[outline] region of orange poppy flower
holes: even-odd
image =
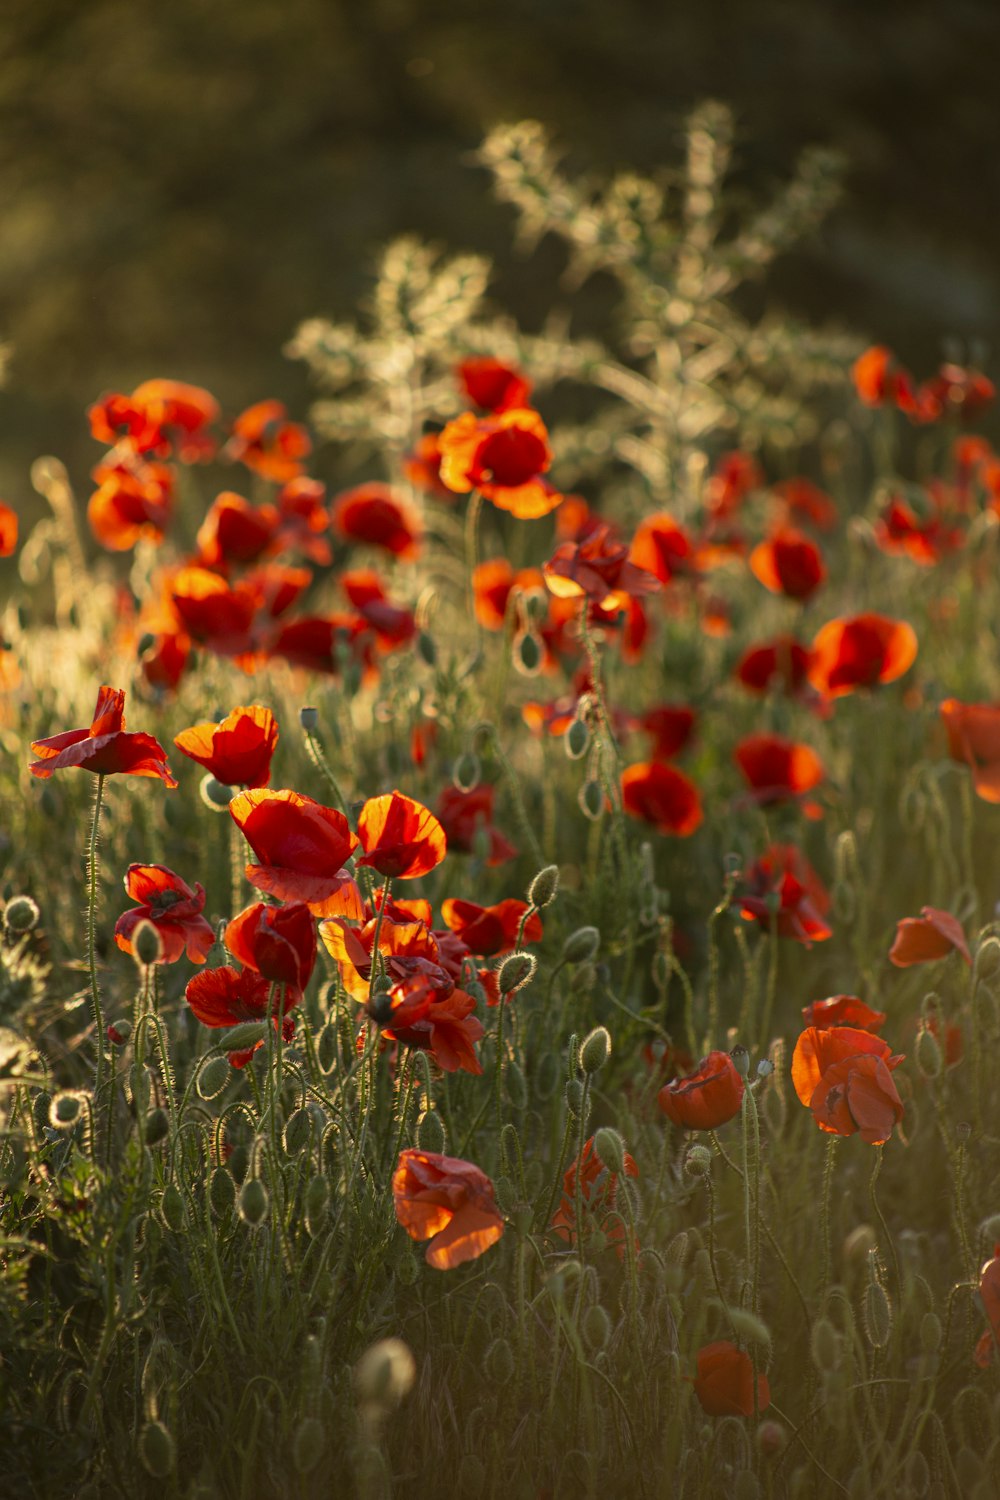
[[[808,479],[800,476],[772,485],[771,494],[780,502],[786,521],[798,516],[824,531],[833,528],[839,519],[838,507],[830,496]]]
[[[976,793],[987,802],[1000,803],[1000,705],[981,703],[967,704],[954,699],[947,699],[941,704],[940,711],[947,735],[950,757],[969,764]]]
[[[908,371],[899,366],[893,353],[887,347],[875,345],[869,348],[856,360],[852,368],[852,376],[859,399],[866,405],[873,407],[889,404],[899,405],[903,410],[912,410],[915,405],[912,378]]]
[[[741,1110],[745,1084],[730,1055],[722,1051],[713,1051],[701,1060],[696,1070],[688,1076],[674,1079],[659,1090],[658,1103],[663,1113],[678,1127],[691,1130],[713,1130],[735,1117]]]
[[[886,1020],[886,1014],[872,1009],[855,996],[838,995],[815,1001],[801,1010],[807,1026],[822,1030],[830,1027],[845,1026],[877,1034]]]
[[[168,630],[152,633],[138,660],[143,678],[151,687],[172,691],[177,688],[189,664],[191,655],[191,641],[183,632]]]
[[[903,675],[914,662],[918,649],[917,636],[910,625],[875,613],[866,613],[855,617],[834,619],[821,629],[812,643],[812,659],[809,670],[809,680],[819,692],[832,697],[894,681]]]
[[[260,705],[234,708],[222,721],[201,723],[181,732],[174,740],[176,747],[185,755],[204,767],[222,784],[259,788],[268,786],[272,757],[278,741],[278,725],[273,713]]]
[[[416,512],[387,485],[373,482],[343,492],[335,498],[332,510],[332,522],[335,530],[346,540],[377,546],[408,562],[419,556],[422,527]]]
[[[235,419],[231,439],[226,448],[226,458],[240,462],[263,477],[283,484],[299,476],[304,468],[301,461],[311,453],[312,443],[304,426],[286,421],[286,407],[276,400],[265,400],[249,407]]]
[[[18,518],[16,512],[6,504],[0,502],[0,557],[11,556],[16,548],[18,536]]]
[[[255,903],[233,918],[225,929],[225,945],[240,964],[254,970],[276,984],[287,986],[301,994],[309,980],[315,963],[317,948],[316,929],[307,905],[300,901],[280,906],[267,906],[262,903]]]
[[[380,925],[374,915],[366,917],[365,909],[360,906],[357,914],[336,915],[320,924],[320,937],[337,965],[341,980],[347,992],[361,1003],[367,1002],[370,993],[375,936],[378,929],[378,950],[384,970],[392,985],[420,984],[426,991],[429,1004],[431,986],[449,992],[453,983],[441,964],[437,943],[424,921],[386,913]]]
[[[767,932],[774,922],[778,936],[793,939],[807,946],[831,938],[832,930],[824,919],[830,905],[830,898],[822,883],[799,849],[793,845],[772,844],[748,871],[746,892],[737,898],[741,916],[747,920],[754,920]]]
[[[739,450],[734,450],[721,456],[705,486],[705,504],[715,522],[731,517],[750,493],[762,487],[765,481],[760,465],[754,456]]]
[[[162,541],[171,519],[173,502],[173,475],[162,465],[134,461],[104,464],[94,471],[100,485],[88,502],[88,522],[97,541],[108,550],[125,551],[134,547],[139,540]]]
[[[443,789],[437,805],[437,815],[445,834],[449,851],[474,854],[482,841],[487,866],[493,868],[515,857],[518,851],[504,835],[493,826],[495,788],[486,782],[468,791],[463,791],[451,785]]]
[[[971,957],[962,924],[950,913],[924,905],[920,918],[904,918],[898,923],[896,935],[888,956],[891,962],[898,967],[907,967],[940,959],[955,951],[959,952],[967,964],[971,964]]]
[[[592,1226],[605,1234],[609,1245],[615,1247],[620,1259],[624,1254],[625,1229],[616,1211],[619,1175],[609,1170],[595,1153],[593,1136],[585,1142],[582,1152],[565,1173],[561,1199],[551,1222],[551,1228],[560,1239],[575,1247]],[[638,1178],[639,1170],[632,1156],[624,1152],[624,1176]],[[577,1223],[578,1180],[583,1223]]]
[[[440,478],[447,487],[459,493],[475,489],[496,505],[522,519],[534,519],[549,513],[561,503],[562,496],[542,477],[552,462],[547,430],[539,414],[528,408],[512,408],[481,419],[469,411],[447,425],[439,439],[441,455]]]
[[[501,630],[504,626],[511,594],[515,589],[523,594],[544,591],[544,579],[540,570],[533,568],[515,571],[505,556],[479,563],[473,571],[472,580],[475,617],[486,630]]]
[[[825,770],[819,756],[807,745],[773,734],[758,734],[745,737],[735,748],[734,758],[749,787],[752,800],[764,805],[800,797],[820,784],[825,779]]]
[[[735,670],[735,677],[747,691],[763,695],[777,686],[790,696],[798,696],[808,685],[808,672],[812,658],[809,650],[789,636],[780,636],[752,647],[742,656]]]
[[[215,398],[206,390],[182,382],[159,378],[144,382],[128,397],[118,394],[103,397],[89,412],[92,434],[99,441],[111,444],[122,442],[138,453],[153,453],[165,459],[173,453],[185,463],[211,457],[215,444],[205,429],[219,419],[219,408]]]
[[[637,567],[651,574],[665,585],[675,577],[687,575],[697,571],[694,542],[669,512],[658,512],[643,519],[636,529],[629,552],[629,559]]]
[[[685,705],[663,704],[645,711],[637,720],[637,727],[652,737],[653,742],[651,752],[654,759],[668,760],[681,753],[689,744],[694,733],[697,715],[693,709]]]
[[[352,877],[342,866],[359,844],[344,815],[292,790],[257,790],[241,792],[229,803],[230,814],[261,863],[246,866],[246,876],[252,885],[278,899],[305,903],[317,917],[358,911],[358,896]]]
[[[255,562],[265,554],[272,545],[278,523],[278,511],[273,505],[255,506],[237,493],[227,491],[218,495],[206,514],[197,534],[198,563],[206,568],[232,564],[245,565]]]
[[[416,1049],[427,1051],[444,1072],[464,1071],[474,1076],[482,1076],[483,1069],[474,1045],[484,1036],[484,1028],[473,1013],[476,1007],[476,1000],[463,990],[449,987],[439,991],[433,986],[414,990],[411,983],[405,983],[390,990],[391,1013],[382,1033],[385,1038]]]
[[[542,570],[548,590],[559,598],[585,598],[606,610],[623,610],[632,597],[658,591],[661,587],[659,579],[630,562],[628,549],[614,537],[610,526],[602,525],[578,543],[567,542],[560,544]]]
[[[458,367],[457,374],[462,393],[470,403],[482,409],[495,413],[515,408],[524,409],[532,392],[532,383],[516,369],[491,356],[466,358]]]
[[[868,1055],[850,1056],[826,1069],[810,1099],[810,1107],[817,1125],[826,1132],[846,1136],[858,1133],[867,1144],[882,1144],[890,1138],[894,1126],[903,1118],[904,1108],[886,1062],[880,1057]]]
[[[420,437],[413,451],[404,457],[401,466],[404,477],[417,489],[440,499],[453,502],[457,493],[442,482],[440,472],[442,457],[439,433],[427,433]]]
[[[393,1178],[393,1197],[397,1220],[413,1240],[430,1240],[425,1256],[427,1263],[436,1269],[445,1270],[480,1256],[502,1236],[504,1225],[496,1201],[492,1182],[478,1167],[464,1160],[417,1149],[407,1149],[401,1153]]]
[[[849,1026],[816,1027],[811,1025],[800,1034],[793,1055],[791,1073],[793,1086],[800,1101],[807,1107],[811,1106],[812,1096],[825,1074],[834,1066],[862,1055],[879,1058],[893,1069],[904,1059],[900,1056],[893,1056],[891,1047],[882,1038],[867,1030]]]
[[[977,1343],[975,1357],[976,1363],[981,1367],[986,1367],[996,1346],[1000,1345],[1000,1244],[995,1246],[993,1257],[982,1266],[978,1289],[983,1310],[990,1326],[988,1330]]]
[[[446,926],[460,937],[471,953],[483,956],[493,956],[513,950],[517,944],[520,925],[529,907],[524,901],[508,898],[493,906],[484,906],[457,898],[449,898],[442,903],[442,915]],[[541,942],[543,930],[540,916],[536,912],[526,921],[521,943]]]
[[[629,815],[653,825],[661,834],[686,837],[695,832],[702,822],[703,812],[698,789],[689,778],[672,766],[660,761],[639,762],[624,769],[621,780],[622,806]]]
[[[119,916],[114,930],[117,947],[128,953],[133,953],[132,937],[139,922],[148,921],[154,925],[161,939],[162,953],[158,963],[176,962],[185,952],[193,963],[203,964],[215,940],[214,928],[202,914],[205,903],[205,891],[198,882],[193,890],[178,876],[165,866],[132,864],[123,878],[127,895],[140,904]]]
[[[278,527],[273,550],[280,551],[287,548],[297,551],[314,563],[325,567],[332,561],[332,551],[325,535],[330,526],[331,518],[325,503],[325,488],[321,482],[303,475],[292,479],[283,486],[277,498]]]
[[[416,635],[415,615],[411,609],[394,604],[388,599],[382,581],[374,571],[367,569],[358,569],[340,574],[340,585],[349,600],[373,634],[376,650],[386,653],[394,651],[409,643]]]
[[[923,566],[932,566],[938,563],[944,556],[960,547],[965,539],[960,528],[946,526],[940,515],[932,510],[922,517],[903,497],[893,496],[874,525],[873,535],[876,545],[888,555],[902,555]]]
[[[798,531],[789,529],[778,533],[756,547],[750,554],[749,566],[753,574],[769,591],[802,601],[809,599],[825,579],[826,571],[820,551],[814,542]]]
[[[284,1041],[289,1042],[294,1038],[294,1021],[287,1013],[299,1002],[300,994],[293,986],[277,986],[272,997],[272,983],[261,974],[250,968],[237,969],[228,965],[200,972],[189,981],[185,991],[185,997],[193,1013],[202,1024],[214,1029],[229,1027],[248,1021],[265,1021],[270,1010],[276,1030],[279,1010],[283,1016],[282,1033]],[[230,1052],[228,1057],[232,1067],[243,1068],[261,1043],[253,1047]]]
[[[171,582],[170,599],[179,621],[191,638],[220,655],[235,658],[237,664],[253,668],[257,657],[272,646],[276,635],[275,620],[289,609],[312,580],[311,570],[303,568],[288,568],[270,564],[247,575],[237,583],[230,584],[216,573],[198,566],[185,566],[176,571]]]
[[[178,786],[166,763],[166,753],[154,737],[147,733],[125,733],[124,691],[103,685],[99,690],[93,721],[89,727],[70,731],[32,743],[30,751],[40,758],[28,766],[32,774],[46,780],[58,770],[76,767],[101,775],[122,774],[160,778],[169,789]]]
[[[438,819],[423,805],[397,791],[368,799],[361,810],[358,821],[358,831],[365,853],[357,858],[357,864],[373,868],[386,878],[416,878],[427,873],[444,859],[447,849],[446,835]]]
[[[694,1390],[704,1411],[710,1416],[753,1416],[755,1411],[753,1365],[750,1356],[728,1340],[720,1340],[702,1347],[697,1354],[697,1375],[693,1381]],[[763,1411],[771,1404],[768,1377],[762,1373],[757,1376],[756,1411]]]

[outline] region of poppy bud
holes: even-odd
[[[144,1127],[144,1136],[145,1144],[151,1147],[158,1144],[169,1134],[170,1126],[169,1116],[164,1109],[157,1107],[147,1114]]]
[[[537,959],[532,955],[522,951],[515,951],[507,956],[500,966],[498,974],[498,985],[501,995],[507,995],[515,992],[530,982],[537,968]]]
[[[432,637],[424,631],[420,631],[417,636],[415,648],[418,655],[425,665],[432,668],[436,665],[437,657],[437,651],[435,643]]]
[[[52,1100],[49,1107],[49,1122],[56,1129],[71,1129],[78,1121],[82,1112],[82,1096],[68,1091],[57,1094]]]
[[[159,933],[153,923],[147,920],[138,922],[131,939],[133,952],[139,965],[147,968],[159,962],[163,954],[163,944]]]
[[[579,1054],[579,1066],[584,1073],[590,1075],[596,1073],[606,1064],[611,1052],[611,1036],[605,1027],[599,1026],[590,1032],[580,1045]]]
[[[615,1130],[609,1127],[601,1127],[595,1134],[593,1140],[593,1150],[601,1164],[615,1174],[621,1176],[625,1171],[625,1145],[622,1136]]]
[[[567,756],[571,759],[580,759],[587,751],[591,739],[589,727],[583,720],[578,718],[573,720],[566,734],[564,742]]]
[[[531,676],[539,671],[542,660],[542,648],[536,636],[532,633],[526,631],[520,633],[515,639],[513,647],[515,666],[525,675]]]
[[[226,1166],[220,1165],[213,1171],[209,1186],[209,1195],[212,1209],[219,1218],[226,1219],[233,1208],[236,1194],[235,1183],[231,1174]]]
[[[594,1352],[598,1352],[606,1348],[611,1335],[611,1319],[606,1310],[598,1304],[594,1304],[587,1308],[582,1321],[582,1331],[585,1343]]]
[[[115,1046],[125,1046],[130,1039],[132,1031],[131,1022],[124,1018],[116,1022],[109,1023],[106,1030],[109,1041]]]
[[[238,1202],[238,1209],[241,1219],[251,1227],[257,1227],[265,1221],[269,1212],[269,1195],[263,1182],[258,1178],[252,1177],[245,1181],[240,1190]]]
[[[536,624],[543,621],[548,611],[548,598],[544,591],[536,588],[525,591],[521,597],[521,605],[525,619]]]
[[[456,788],[461,792],[470,792],[477,787],[481,779],[481,765],[478,757],[473,753],[467,751],[458,757],[453,768],[452,780]]]
[[[829,1319],[820,1317],[814,1324],[811,1332],[810,1345],[811,1356],[814,1364],[821,1376],[826,1376],[838,1368],[841,1360],[842,1340]]]
[[[161,1216],[166,1227],[175,1232],[181,1232],[186,1226],[186,1211],[183,1197],[175,1182],[170,1181],[164,1188],[161,1200]]]
[[[242,1051],[255,1048],[258,1043],[264,1040],[267,1034],[267,1023],[263,1021],[248,1021],[240,1023],[226,1031],[219,1044],[225,1052]]]
[[[576,930],[567,937],[563,947],[562,960],[567,963],[576,964],[594,959],[600,945],[600,932],[595,926],[585,926]]]
[[[305,1417],[299,1424],[294,1434],[292,1448],[293,1464],[298,1475],[304,1477],[313,1471],[319,1463],[326,1445],[325,1431],[322,1422],[314,1417]]]
[[[888,1344],[892,1329],[892,1306],[887,1294],[878,1277],[877,1270],[876,1252],[873,1248],[869,1253],[869,1278],[862,1304],[862,1319],[867,1337],[873,1348],[882,1349]]]
[[[173,1472],[176,1460],[176,1447],[171,1433],[162,1422],[155,1420],[146,1423],[140,1432],[138,1444],[139,1456],[143,1467],[150,1476],[156,1478],[166,1478]]]
[[[876,1243],[876,1237],[873,1228],[867,1224],[861,1224],[849,1233],[843,1243],[842,1252],[844,1260],[849,1263],[861,1261],[867,1257],[869,1251]]]
[[[441,1117],[432,1107],[422,1112],[417,1121],[415,1134],[417,1145],[423,1150],[444,1154],[446,1143],[446,1133]]]
[[[765,1457],[775,1457],[783,1452],[788,1442],[788,1431],[781,1423],[774,1420],[766,1420],[757,1428],[756,1441],[759,1452]]]
[[[774,1063],[769,1059],[763,1059],[758,1062],[756,1073],[758,1078],[763,1079],[768,1077],[774,1073]]]
[[[772,1342],[770,1332],[764,1321],[745,1308],[732,1307],[729,1311],[730,1321],[737,1335],[742,1342],[768,1348]]]
[[[202,1099],[209,1100],[216,1098],[226,1086],[230,1073],[230,1066],[227,1058],[223,1056],[216,1056],[208,1059],[198,1073],[196,1085],[197,1091]]]
[[[592,820],[596,820],[601,816],[604,806],[604,792],[599,782],[594,780],[589,780],[582,785],[578,797],[578,803],[585,816]]]
[[[924,1077],[930,1079],[939,1077],[942,1070],[942,1054],[937,1039],[928,1027],[921,1026],[916,1039],[915,1054],[917,1065]]]
[[[367,1349],[355,1366],[354,1381],[359,1404],[374,1407],[383,1412],[390,1411],[401,1403],[413,1385],[416,1369],[414,1358],[406,1344],[398,1338],[387,1338],[379,1341]]]
[[[39,919],[40,913],[37,903],[29,896],[22,895],[14,897],[6,904],[3,914],[4,923],[9,932],[24,933],[33,930]]]
[[[293,1112],[285,1124],[282,1140],[285,1153],[291,1156],[296,1155],[308,1145],[310,1139],[312,1120],[309,1108],[304,1106]]]
[[[305,1196],[305,1211],[307,1230],[314,1237],[318,1234],[327,1214],[330,1198],[329,1182],[325,1176],[317,1175],[309,1182]]]
[[[684,1170],[691,1176],[701,1176],[707,1174],[710,1170],[712,1162],[712,1154],[708,1147],[695,1143],[688,1151],[684,1164]]]
[[[538,910],[545,908],[554,900],[558,892],[559,880],[559,866],[552,864],[544,867],[535,875],[528,889],[527,898],[530,906]]]
[[[233,796],[232,788],[218,781],[212,774],[208,773],[202,779],[199,785],[199,793],[203,802],[209,809],[219,812],[227,812]]]
[[[308,734],[314,734],[319,726],[319,717],[318,710],[312,706],[304,706],[299,710],[300,724],[303,730]]]
[[[567,1106],[575,1116],[580,1117],[583,1106],[584,1093],[582,1081],[578,1078],[572,1078],[566,1083],[565,1094]]]

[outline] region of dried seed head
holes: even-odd
[[[311,734],[315,733],[319,725],[319,716],[318,711],[315,707],[309,706],[304,706],[299,710],[300,723],[302,728],[306,733]]]

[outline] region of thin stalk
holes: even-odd
[[[96,1034],[97,1055],[96,1059],[95,1100],[100,1100],[103,1085],[105,1026],[96,965],[96,912],[98,881],[98,855],[99,825],[102,806],[105,775],[98,772],[88,848],[87,868],[88,890],[87,915],[87,951],[91,991],[92,1008]],[[96,1133],[100,1136],[100,1120],[98,1116]]]

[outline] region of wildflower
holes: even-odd
[[[669,583],[674,577],[687,575],[696,571],[695,547],[691,538],[669,512],[659,512],[644,518],[636,529],[629,552],[629,559],[637,567],[653,575],[663,584]]]
[[[439,433],[427,433],[419,438],[413,451],[405,456],[402,462],[402,474],[415,488],[443,500],[454,501],[456,493],[442,482],[440,472],[442,457]]]
[[[230,814],[260,862],[246,866],[246,876],[252,885],[278,899],[305,903],[316,916],[339,914],[360,915],[358,891],[344,864],[359,844],[343,814],[292,790],[255,789],[240,793],[229,803]]]
[[[405,561],[411,561],[419,555],[421,530],[419,518],[409,505],[385,484],[370,483],[345,491],[336,497],[332,510],[332,525],[341,537],[348,541],[360,542],[379,547]]]
[[[832,936],[832,930],[824,919],[830,905],[830,898],[824,886],[799,849],[795,845],[772,844],[748,871],[746,891],[737,898],[741,916],[747,920],[754,920],[766,931],[770,931],[773,923],[778,936],[794,939],[809,947],[813,941],[823,941]]]
[[[174,452],[184,463],[211,457],[215,444],[205,429],[218,420],[219,408],[215,398],[206,390],[178,381],[157,378],[144,382],[128,397],[118,394],[103,397],[89,412],[92,434],[98,441],[110,444],[122,443],[140,454],[169,458]]]
[[[950,913],[924,905],[920,918],[906,918],[899,921],[894,941],[889,953],[889,960],[898,967],[907,967],[940,959],[955,951],[959,952],[967,964],[971,964],[971,957],[961,923]]]
[[[812,659],[810,651],[790,636],[780,636],[747,649],[738,663],[734,674],[743,687],[752,693],[763,694],[779,686],[789,697],[801,696],[803,689],[808,689],[808,670]]]
[[[493,826],[495,787],[484,782],[466,792],[450,785],[443,790],[437,805],[437,815],[446,837],[448,848],[455,852],[474,853],[481,838],[485,846],[486,865],[492,868],[516,857],[517,851],[507,838]]]
[[[969,764],[976,793],[987,802],[1000,802],[1000,705],[982,703],[966,704],[950,698],[941,703],[940,711],[947,735],[950,757]]]
[[[836,525],[839,515],[835,502],[822,490],[808,479],[801,477],[795,477],[772,486],[771,494],[778,502],[784,521],[790,523],[793,518],[801,518],[824,532]]]
[[[169,771],[165,752],[153,736],[146,733],[125,733],[124,691],[103,685],[99,690],[94,716],[89,728],[68,731],[33,743],[30,750],[40,758],[28,766],[33,775],[47,779],[57,770],[78,767],[99,775],[124,774],[160,778],[169,789],[178,784]]]
[[[837,1026],[847,1026],[874,1033],[880,1030],[886,1019],[886,1013],[876,1011],[854,996],[839,995],[816,1001],[803,1008],[802,1013],[807,1025],[820,1030]]]
[[[975,1361],[981,1367],[986,1367],[991,1359],[994,1348],[1000,1344],[1000,1244],[997,1244],[991,1259],[982,1266],[978,1288],[983,1310],[990,1326],[976,1344]]]
[[[901,496],[891,496],[874,526],[874,540],[880,549],[890,555],[903,555],[923,566],[935,566],[945,555],[961,546],[964,538],[960,528],[947,526],[936,509],[929,509],[926,514],[920,515],[914,506]]]
[[[197,534],[198,564],[210,568],[232,564],[247,565],[255,562],[268,552],[273,542],[278,524],[278,511],[274,505],[255,506],[235,492],[227,491],[219,494],[207,512]]]
[[[311,439],[303,426],[286,421],[286,407],[276,400],[265,400],[246,409],[234,422],[232,435],[226,449],[226,458],[241,462],[263,477],[284,484],[302,474],[302,461],[311,451]]]
[[[749,787],[751,800],[763,805],[802,797],[824,780],[825,771],[819,756],[808,745],[790,740],[780,735],[758,734],[742,738],[734,752],[734,758]],[[807,811],[817,808],[815,803],[807,805]]]
[[[387,878],[416,878],[427,873],[444,859],[447,848],[445,832],[434,814],[414,800],[396,791],[383,796],[367,799],[358,818],[358,831],[365,853],[357,858],[357,864],[371,867]]]
[[[128,953],[133,953],[133,937],[140,922],[152,922],[160,939],[161,955],[157,962],[174,963],[186,952],[191,961],[199,964],[204,962],[215,940],[213,927],[202,914],[206,899],[203,887],[198,882],[193,889],[180,877],[165,866],[132,864],[127,871],[123,881],[129,897],[140,904],[120,915],[115,927],[115,939],[119,948]]]
[[[408,644],[416,634],[416,621],[412,610],[391,603],[377,574],[369,569],[358,569],[341,573],[339,583],[363,622],[372,631],[376,648],[383,652],[390,652]]]
[[[727,519],[735,513],[749,494],[763,486],[765,477],[755,456],[739,450],[734,450],[722,455],[717,462],[705,486],[705,503],[713,522]]]
[[[214,1029],[229,1027],[248,1021],[265,1021],[270,1013],[277,1030],[279,1013],[282,1017],[282,1033],[284,1041],[291,1041],[294,1035],[294,1021],[286,1014],[300,1001],[300,993],[295,986],[274,984],[252,968],[226,965],[202,971],[187,983],[185,997],[193,1013],[202,1024]],[[233,1067],[243,1068],[261,1043],[257,1042],[253,1047],[230,1052],[228,1058]]]
[[[681,1128],[712,1130],[724,1124],[741,1111],[745,1085],[730,1055],[722,1051],[713,1051],[701,1060],[694,1072],[687,1076],[672,1080],[659,1091],[658,1102],[661,1109],[674,1124]]]
[[[550,1226],[560,1239],[573,1246],[578,1244],[588,1222],[605,1234],[609,1245],[615,1247],[620,1259],[624,1254],[625,1227],[615,1211],[618,1191],[619,1174],[606,1168],[594,1150],[594,1136],[585,1142],[582,1152],[565,1173],[561,1198]],[[638,1168],[630,1153],[623,1152],[623,1175],[634,1178],[639,1176]],[[577,1222],[578,1195],[583,1214],[583,1224]]]
[[[493,906],[484,906],[468,901],[453,898],[445,900],[442,906],[444,924],[459,936],[471,952],[483,956],[493,956],[513,950],[518,944],[518,933],[529,907],[524,901],[508,898]],[[534,911],[525,924],[521,942],[540,942],[542,937],[542,922],[538,914]]]
[[[875,345],[869,348],[856,360],[851,370],[857,394],[864,404],[873,407],[889,404],[894,404],[907,411],[914,410],[914,396],[912,378],[907,370],[899,366],[891,350],[884,346]]]
[[[332,559],[331,548],[324,534],[329,530],[331,518],[325,506],[325,489],[321,482],[301,474],[285,483],[277,497],[278,526],[272,547],[275,552],[288,548],[297,551],[314,563],[323,566],[329,565]]]
[[[697,1354],[697,1376],[693,1379],[694,1390],[704,1411],[710,1416],[753,1416],[755,1409],[753,1371],[753,1363],[749,1355],[730,1341],[720,1340],[702,1347]],[[770,1403],[769,1383],[766,1374],[757,1375],[756,1411],[765,1410]]]
[[[259,705],[234,708],[222,721],[197,724],[175,736],[174,743],[183,754],[207,769],[222,785],[240,785],[255,788],[267,787],[270,777],[271,762],[278,739],[277,721],[270,710]]]
[[[818,691],[831,697],[894,681],[907,672],[917,656],[918,644],[916,634],[908,623],[873,613],[867,613],[855,617],[834,619],[822,628],[813,641],[809,680]]]
[[[440,989],[432,983],[419,980],[404,982],[389,990],[390,1012],[382,1033],[385,1038],[429,1053],[444,1072],[463,1071],[479,1077],[483,1070],[474,1046],[484,1036],[484,1027],[472,1013],[476,1007],[476,1000],[463,990],[449,986]]]
[[[18,517],[15,511],[9,506],[0,501],[0,557],[6,557],[12,555],[17,545],[18,533]]]
[[[384,975],[392,985],[405,985],[407,981],[419,980],[422,984],[451,990],[453,983],[442,964],[436,941],[424,921],[383,915],[382,921],[361,911],[356,919],[361,925],[355,925],[349,917],[335,916],[320,923],[320,937],[337,965],[341,980],[347,992],[364,1004],[369,998],[373,965],[375,934],[378,929],[378,950]]]
[[[651,752],[654,760],[670,760],[688,746],[694,733],[697,717],[695,711],[687,705],[661,704],[645,711],[637,720],[636,727],[651,736],[653,742]]]
[[[537,411],[519,406],[480,419],[469,411],[447,425],[438,439],[441,453],[440,478],[448,488],[459,493],[476,489],[492,503],[522,519],[536,519],[558,507],[563,497],[542,477],[550,466],[552,457],[547,430]]]
[[[511,409],[525,408],[532,391],[532,383],[516,369],[494,358],[486,356],[466,358],[458,367],[457,374],[462,393],[471,404],[496,414]]]
[[[651,824],[662,834],[684,837],[690,836],[701,824],[703,817],[700,795],[694,783],[677,769],[660,761],[639,762],[624,769],[621,780],[622,806],[627,813]]]
[[[163,465],[122,458],[98,467],[94,472],[99,486],[90,499],[87,512],[88,522],[95,537],[102,546],[113,551],[129,551],[141,538],[157,543],[163,539],[171,518],[173,501],[173,475]]]
[[[847,1025],[820,1029],[808,1026],[799,1037],[792,1059],[792,1082],[799,1100],[812,1111],[818,1127],[825,1132],[848,1136],[858,1132],[868,1144],[884,1144],[903,1114],[903,1105],[890,1073],[904,1059],[892,1055],[890,1045],[874,1034]]]
[[[947,362],[941,365],[937,375],[922,384],[917,394],[918,405],[924,420],[945,417],[970,417],[992,403],[996,394],[995,384],[977,369]]]
[[[191,656],[191,643],[189,637],[181,631],[163,630],[153,634],[139,656],[139,663],[143,678],[152,687],[172,691],[177,688],[189,664]]]
[[[428,1264],[439,1270],[451,1269],[465,1261],[477,1258],[499,1239],[503,1232],[503,1220],[496,1203],[492,1181],[477,1167],[464,1160],[417,1149],[407,1149],[400,1154],[392,1185],[396,1218],[413,1240],[430,1240],[425,1256]]]
[[[586,598],[606,611],[625,609],[633,597],[657,591],[661,586],[658,579],[629,560],[629,548],[615,539],[610,526],[602,525],[579,543],[565,542],[559,545],[542,570],[550,593],[562,598]]]
[[[281,906],[266,906],[262,903],[253,904],[231,920],[225,930],[225,944],[236,960],[277,984],[288,986],[299,994],[304,990],[314,967],[317,947],[315,927],[307,905],[299,901]]]
[[[810,597],[825,580],[826,571],[821,554],[815,543],[799,531],[787,529],[773,535],[770,539],[759,544],[750,554],[749,567],[756,578],[770,591],[802,602]]]
[[[504,626],[511,596],[515,590],[521,595],[544,590],[544,577],[539,569],[526,569],[515,571],[505,556],[479,563],[473,571],[472,584],[475,617],[486,630],[501,630]]]

